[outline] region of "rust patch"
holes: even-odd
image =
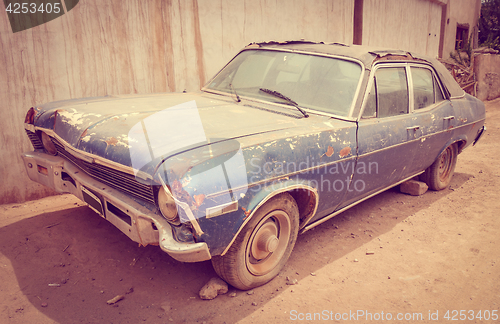
[[[107,141],[104,141],[108,144],[106,145],[110,145],[115,146],[118,142],[118,140],[114,137],[109,138]]]
[[[389,53],[385,55],[382,55],[378,53],[376,53],[378,57],[374,60],[377,61],[409,61],[424,62],[428,62],[422,59],[416,58],[415,58],[408,52],[407,51],[406,55],[396,54],[391,54]]]
[[[182,185],[181,184],[178,180],[174,180],[176,181],[173,181],[172,185],[172,189],[173,193],[179,193],[183,191]]]
[[[251,210],[249,210],[247,211],[243,206],[242,209],[244,212],[245,216],[244,220],[245,219],[251,214]]]
[[[334,151],[333,147],[329,146],[328,147],[327,152],[325,153],[327,157],[331,157],[334,153]]]
[[[193,196],[195,203],[195,204],[198,208],[203,202],[205,198],[205,195],[203,194],[199,194],[201,195],[195,195]]]
[[[182,185],[178,180],[174,180],[171,187],[172,191],[172,194],[179,200],[188,203],[189,206],[193,206],[193,200],[189,193],[183,189]]]
[[[339,157],[342,158],[350,154],[351,153],[351,149],[350,147],[346,147],[342,149],[339,153]]]

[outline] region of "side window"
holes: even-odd
[[[435,102],[437,103],[445,100],[445,99],[441,90],[435,77],[434,79],[434,89],[436,101]]]
[[[411,67],[411,72],[413,84],[414,96],[414,109],[416,110],[425,108],[433,104],[435,100],[434,91],[434,82],[432,74],[430,70],[423,68]]]
[[[425,108],[443,100],[444,100],[442,93],[436,80],[433,76],[432,72],[428,68],[411,67],[411,72],[413,84],[414,96],[414,109],[416,110]]]
[[[374,107],[376,107],[377,117],[381,118],[405,114],[409,113],[409,101],[407,79],[405,67],[390,67],[388,68],[380,68],[375,72],[374,88],[370,92],[363,116],[364,118],[373,116]]]
[[[376,92],[376,88],[375,81],[367,97],[365,108],[363,112],[362,118],[371,118],[376,117],[377,99]]]

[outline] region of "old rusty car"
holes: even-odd
[[[446,189],[453,174],[458,154],[479,139],[484,132],[485,107],[482,102],[464,92],[442,64],[435,59],[399,50],[386,50],[334,43],[328,44],[304,41],[253,43],[243,49],[198,92],[145,95],[112,96],[55,102],[30,108],[25,119],[25,128],[35,150],[22,155],[29,178],[61,192],[74,194],[133,240],[143,245],[156,244],[174,259],[185,262],[211,260],[217,273],[232,286],[245,290],[264,284],[276,276],[289,258],[298,235],[371,197],[418,175],[434,190]]]

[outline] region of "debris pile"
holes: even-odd
[[[448,60],[440,60],[447,68],[460,86],[464,91],[472,95],[476,96],[476,88],[477,82],[473,68],[474,64],[474,56],[472,56],[470,62],[467,60],[461,60],[461,62],[452,61]]]

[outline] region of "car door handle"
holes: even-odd
[[[449,117],[444,117],[443,120],[452,120],[456,117],[452,116],[447,116]]]
[[[420,129],[420,126],[414,126],[410,127],[407,127],[407,130],[416,130]]]

